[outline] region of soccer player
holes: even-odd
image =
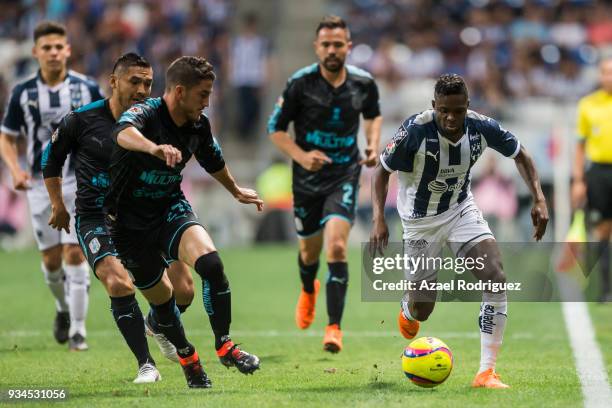
[[[380,113],[377,87],[371,75],[365,71],[344,63],[351,48],[350,32],[345,21],[335,16],[326,16],[317,26],[314,48],[319,61],[296,72],[290,79],[269,120],[268,132],[273,143],[293,160],[293,191],[295,223],[299,240],[298,268],[302,286],[295,313],[296,325],[302,329],[308,328],[315,318],[315,306],[320,284],[316,277],[319,266],[319,258],[324,242],[329,274],[326,284],[328,323],[323,341],[324,350],[335,353],[343,349],[341,323],[348,281],[347,240],[354,219],[361,166],[376,166],[382,119]],[[366,157],[361,160],[357,144],[360,115],[363,115],[367,145],[365,151]],[[287,131],[290,121],[294,122],[295,140],[291,139]]]
[[[264,205],[255,191],[237,186],[226,165],[220,147],[212,135],[209,121],[202,111],[208,106],[215,77],[212,65],[203,58],[184,56],[174,61],[166,72],[166,88],[162,98],[147,99],[144,103],[134,105],[121,116],[113,133],[116,144],[111,160],[110,172],[111,186],[105,202],[111,227],[111,235],[122,263],[132,274],[135,286],[139,288],[151,303],[151,311],[147,317],[147,324],[157,332],[162,332],[175,347],[189,387],[206,388],[212,385],[203,369],[194,346],[187,340],[178,314],[175,310],[175,301],[171,286],[163,274],[167,260],[180,260],[193,267],[203,281],[203,302],[213,330],[217,355],[224,366],[236,366],[243,374],[253,373],[259,366],[259,358],[239,348],[229,337],[231,317],[231,292],[222,262],[211,238],[199,221],[181,190],[182,171],[193,154],[202,167],[218,181],[241,203],[255,204],[260,211]]]
[[[531,212],[535,239],[540,240],[545,232],[548,219],[547,206],[533,161],[515,136],[502,128],[496,121],[468,109],[469,104],[468,91],[463,79],[456,74],[444,74],[437,80],[431,109],[410,117],[401,126],[382,154],[373,179],[373,225],[370,239],[372,248],[380,252],[387,246],[389,234],[384,215],[384,208],[390,173],[397,171],[400,185],[397,207],[403,226],[404,253],[410,256],[438,257],[447,242],[456,257],[484,258],[484,267],[472,271],[479,280],[502,283],[506,281],[497,244],[479,209],[475,205],[470,189],[470,170],[487,146],[513,159],[534,200]],[[507,388],[495,371],[496,359],[501,345],[507,317],[507,297],[505,292],[497,293],[484,292],[480,311],[481,355],[480,368],[472,387]],[[401,334],[409,340],[417,334],[420,321],[425,321],[434,309],[435,294],[416,292],[405,293],[398,321]],[[424,281],[435,282],[437,270],[405,270],[406,279],[418,283]]]
[[[41,22],[34,30],[34,46],[32,52],[40,67],[37,73],[14,87],[3,120],[0,138],[0,153],[11,173],[15,190],[26,190],[36,241],[42,256],[42,269],[46,283],[55,299],[56,311],[53,332],[58,343],[62,344],[69,340],[69,350],[87,350],[85,323],[88,305],[89,269],[79,246],[74,227],[70,228],[71,233],[58,231],[47,225],[51,211],[51,205],[42,179],[41,162],[42,154],[60,120],[71,111],[81,106],[102,98],[98,85],[87,77],[67,69],[67,61],[71,52],[64,26],[54,22]],[[69,165],[65,167],[63,193],[68,212],[73,214],[76,185],[74,163],[71,159]],[[27,159],[28,169],[24,169],[19,165],[16,141],[17,137],[27,137]]]
[[[139,371],[134,383],[145,383],[159,381],[161,377],[149,352],[144,332],[144,319],[135,297],[135,290],[127,271],[116,258],[117,254],[104,221],[102,209],[104,197],[109,185],[108,167],[114,144],[111,137],[116,121],[133,103],[141,102],[150,95],[153,76],[153,71],[149,63],[137,54],[129,53],[122,56],[116,61],[110,79],[111,97],[81,107],[64,118],[54,134],[43,155],[43,172],[53,211],[48,222],[52,227],[69,232],[70,217],[62,197],[62,169],[69,153],[75,162],[75,172],[77,180],[76,207],[76,231],[83,251],[96,277],[101,281],[110,297],[113,317],[126,342],[137,359]],[[193,297],[193,282],[188,268],[181,262],[175,262],[169,267],[168,275],[181,301],[176,304],[182,313],[189,305]],[[178,362],[174,348],[160,332],[155,337],[166,357]]]
[[[601,89],[581,99],[578,106],[577,132],[579,138],[576,148],[573,172],[572,197],[572,203],[575,208],[583,206],[586,198],[590,221],[594,224],[594,234],[599,242],[599,260],[602,288],[600,295],[600,302],[612,302],[612,288],[610,282],[610,237],[612,233],[612,124],[610,120],[612,113],[612,58],[608,57],[600,61],[600,77]]]

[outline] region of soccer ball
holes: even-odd
[[[402,368],[406,376],[415,384],[421,387],[430,388],[434,387],[442,383],[447,379],[451,372],[453,364],[453,357],[450,348],[442,341],[434,337],[422,337],[413,341],[406,347],[402,356]]]

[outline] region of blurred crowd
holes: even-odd
[[[427,78],[434,78],[443,72],[455,72],[464,76],[470,85],[472,105],[476,110],[498,117],[503,116],[504,105],[512,100],[530,97],[545,97],[563,101],[575,101],[596,87],[596,73],[593,69],[599,54],[612,44],[612,7],[611,2],[588,0],[333,0],[335,10],[345,16],[350,23],[354,45],[352,62],[370,70],[388,89],[398,89],[398,84],[408,81],[417,82]]]

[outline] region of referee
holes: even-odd
[[[602,287],[600,302],[612,302],[612,292],[610,282],[610,253],[609,242],[612,231],[612,79],[612,57],[605,57],[600,64],[600,78],[601,88],[594,92],[584,97],[579,101],[578,110],[577,132],[579,139],[576,149],[573,172],[572,197],[572,204],[575,209],[584,205],[585,199],[589,213],[589,221],[594,227],[595,235],[598,241],[598,249]]]

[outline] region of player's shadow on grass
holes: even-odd
[[[286,356],[278,355],[259,355],[261,363],[277,363],[284,362],[287,360]]]

